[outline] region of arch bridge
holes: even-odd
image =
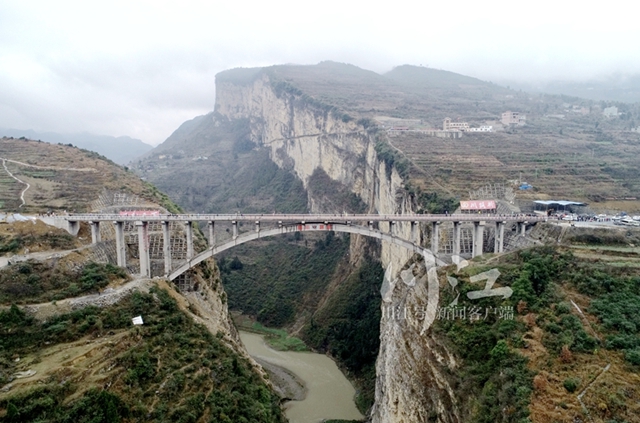
[[[151,277],[151,262],[149,252],[149,224],[155,222],[162,226],[164,275],[173,280],[204,260],[230,248],[257,239],[282,234],[309,231],[330,231],[357,234],[375,238],[424,254],[426,250],[420,244],[419,224],[431,224],[430,255],[435,261],[439,247],[439,224],[450,221],[453,225],[453,255],[460,255],[461,250],[460,235],[460,223],[473,223],[472,257],[483,255],[483,234],[487,222],[495,225],[495,238],[494,253],[502,252],[504,247],[504,228],[507,223],[517,223],[519,233],[524,235],[527,224],[545,221],[545,217],[519,214],[507,215],[483,214],[455,214],[451,215],[421,214],[395,214],[391,215],[373,214],[159,214],[155,212],[136,211],[117,214],[76,214],[65,216],[70,233],[77,235],[80,222],[88,222],[91,226],[92,243],[101,242],[100,222],[112,222],[115,228],[117,266],[126,267],[126,249],[124,229],[126,223],[134,223],[137,229],[140,264],[140,274]],[[184,223],[186,238],[186,261],[173,269],[170,245],[170,226],[172,222]],[[208,248],[197,254],[194,249],[193,222],[208,222]],[[215,227],[221,223],[230,224],[232,229],[231,238],[217,245]],[[239,225],[245,222],[255,226],[253,231],[239,233]],[[410,224],[410,231],[408,236],[395,229],[400,224]],[[384,223],[389,229],[383,232],[380,228],[380,223]]]

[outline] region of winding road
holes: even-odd
[[[24,197],[25,192],[30,188],[30,184],[21,180],[12,174],[9,170],[6,165],[6,161],[13,161],[3,158],[1,158],[3,162],[3,166],[5,170],[9,175],[11,177],[20,183],[25,184],[26,188],[21,192],[20,197],[22,203],[19,207],[19,208],[23,207],[26,203]]]

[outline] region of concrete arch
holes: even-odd
[[[314,231],[325,232],[330,231],[357,234],[374,238],[400,246],[423,256],[428,267],[446,265],[443,261],[436,258],[430,250],[414,243],[390,234],[366,227],[332,223],[330,224],[304,224],[294,225],[242,234],[236,238],[223,244],[208,249],[200,253],[171,272],[168,276],[169,280],[174,280],[191,268],[205,260],[219,253],[239,245],[258,239],[283,234],[298,232],[310,232]]]

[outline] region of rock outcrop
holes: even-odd
[[[351,118],[305,95],[287,83],[277,80],[267,72],[257,72],[250,80],[235,81],[228,78],[218,78],[215,112],[230,119],[249,119],[252,141],[270,149],[272,160],[279,166],[296,174],[307,188],[314,172],[319,169],[360,197],[370,212],[389,215],[412,212],[411,200],[405,193],[403,179],[397,171],[378,158],[375,148],[378,134],[369,130]],[[383,318],[381,322],[381,345],[377,361],[376,401],[371,414],[372,421],[382,423],[428,421],[453,422],[461,421],[455,394],[447,378],[447,369],[452,370],[456,365],[455,359],[421,322],[388,317],[388,307],[411,313],[427,306],[428,298],[426,270],[415,265],[410,271],[415,273],[415,283],[396,283],[388,294],[389,302],[384,302]],[[381,262],[397,270],[405,269],[413,258],[411,252],[400,247],[384,243],[381,247]],[[308,202],[313,212],[324,211],[321,203],[311,194]],[[398,224],[393,230],[409,237],[410,226]],[[358,240],[355,236],[351,243],[358,246]]]

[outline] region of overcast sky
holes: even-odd
[[[0,0],[0,127],[62,132],[86,131],[106,135],[128,135],[154,145],[164,141],[182,122],[213,110],[215,93],[214,74],[229,68],[291,63],[312,64],[325,60],[345,62],[382,73],[400,64],[422,65],[454,71],[487,80],[582,79],[597,77],[615,72],[640,73],[640,56],[637,43],[640,38],[640,27],[634,1],[591,2],[568,0],[542,1],[378,1],[226,1],[62,1]]]

